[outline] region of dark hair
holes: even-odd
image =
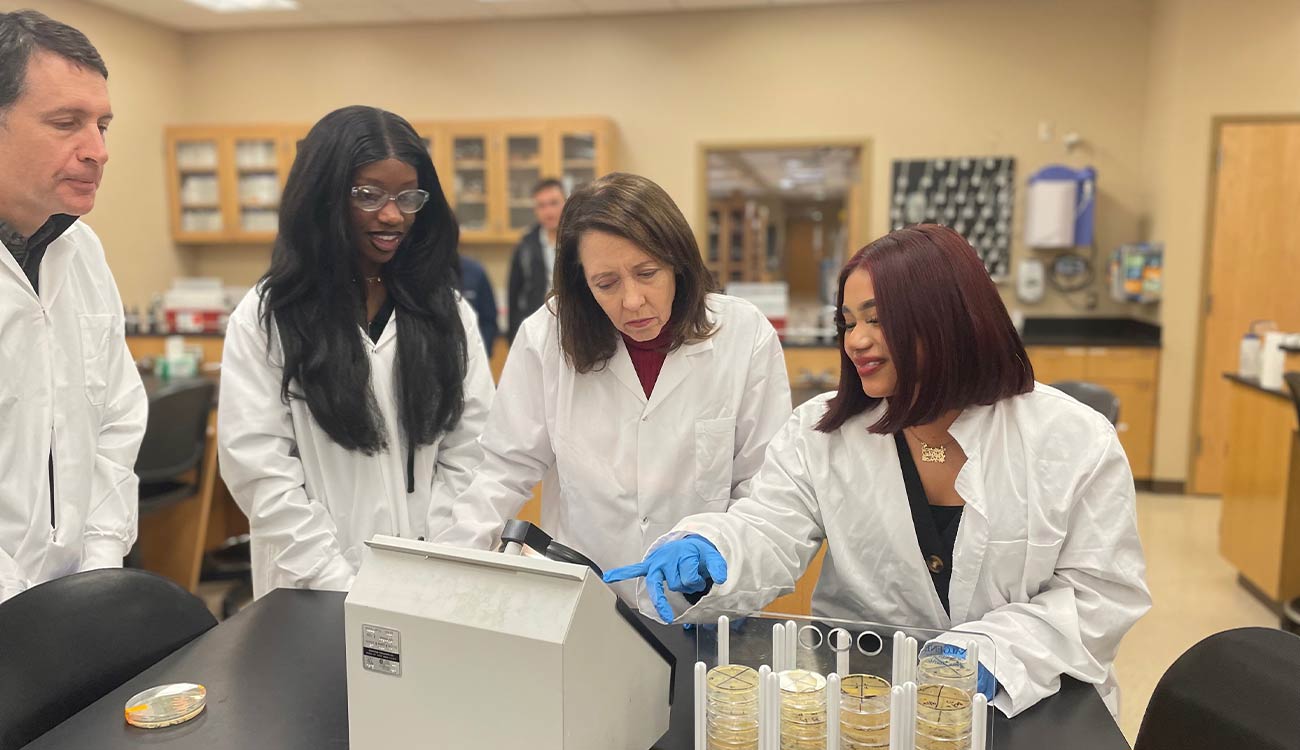
[[[0,14],[0,112],[12,105],[23,93],[29,60],[36,49],[44,50],[65,58],[83,67],[96,71],[107,79],[108,73],[105,63],[96,48],[80,30],[33,10],[22,10]]]
[[[557,178],[550,177],[542,179],[533,186],[531,193],[533,197],[544,191],[553,188],[559,190],[563,196],[565,192],[563,183]]]
[[[388,448],[370,378],[370,365],[359,327],[364,318],[364,298],[354,241],[349,195],[355,174],[362,165],[393,158],[414,166],[420,187],[430,194],[394,258],[384,266],[384,281],[397,313],[397,365],[393,376],[401,426],[410,446],[428,444],[459,421],[464,405],[463,382],[467,365],[467,342],[456,299],[458,280],[458,226],[442,190],[432,162],[419,136],[407,121],[393,113],[370,107],[352,106],[333,111],[313,126],[300,147],[285,184],[271,266],[265,276],[261,313],[269,335],[273,323],[278,329],[284,356],[281,398],[304,398],[314,418],[335,442],[350,450],[372,454]]]
[[[591,292],[579,259],[579,243],[585,233],[596,230],[628,240],[673,271],[676,285],[670,316],[672,330],[669,352],[685,343],[706,339],[716,330],[707,318],[706,297],[715,285],[703,261],[695,237],[678,207],[661,187],[641,176],[625,173],[611,173],[576,190],[566,203],[559,223],[553,287],[559,321],[561,346],[567,360],[580,374],[601,368],[617,349],[618,332]]]
[[[874,433],[893,433],[910,426],[929,423],[951,410],[986,404],[1033,390],[1034,372],[1019,336],[983,263],[965,239],[950,228],[932,224],[914,226],[889,233],[859,250],[841,271],[835,310],[842,368],[838,390],[815,428],[823,432],[835,431],[850,418],[873,407],[881,400],[865,394],[855,368],[844,348],[844,287],[850,274],[863,269],[871,276],[879,322],[897,374],[897,397],[889,399],[885,414],[868,429]]]

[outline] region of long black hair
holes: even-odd
[[[467,341],[457,306],[459,230],[425,146],[409,123],[395,114],[372,107],[349,106],[327,114],[307,134],[288,175],[279,210],[279,226],[270,267],[262,280],[261,316],[269,337],[273,326],[278,329],[283,352],[282,399],[304,398],[314,419],[338,445],[371,455],[388,449],[384,426],[370,382],[370,367],[361,329],[365,300],[351,220],[350,193],[357,170],[365,164],[392,158],[414,166],[420,187],[431,194],[392,260],[384,266],[383,279],[397,312],[397,366],[393,375],[400,424],[409,446],[429,444],[459,421],[464,407],[463,383],[467,365]]]

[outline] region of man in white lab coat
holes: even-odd
[[[107,157],[105,134],[111,117],[104,60],[81,32],[33,11],[0,14],[0,244],[0,423],[0,602],[44,581],[88,569],[119,566],[136,537],[138,484],[133,468],[145,427],[147,399],[124,340],[122,304],[97,236],[77,218],[91,211]]]

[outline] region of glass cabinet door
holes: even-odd
[[[594,132],[583,132],[567,131],[560,134],[560,142],[561,159],[560,166],[560,178],[564,184],[566,194],[570,194],[576,189],[592,181],[598,176],[597,142],[599,136]]]
[[[197,239],[220,236],[226,230],[221,203],[219,144],[217,138],[207,139],[178,139],[174,141],[171,154],[174,165],[177,195],[176,234]]]
[[[279,141],[274,137],[236,137],[233,144],[237,203],[238,231],[247,234],[274,234],[278,227],[278,208],[280,199],[282,179]]]
[[[521,234],[535,223],[532,196],[533,187],[543,178],[542,155],[543,137],[539,134],[508,133],[504,136],[507,191],[506,228],[510,234]]]
[[[488,201],[489,191],[491,187],[489,175],[489,137],[485,134],[456,134],[451,137],[451,159],[453,208],[463,232],[470,233],[491,231]]]

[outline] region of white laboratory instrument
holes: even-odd
[[[350,746],[355,750],[434,746],[451,750],[521,747],[539,750],[646,750],[668,730],[673,657],[588,566],[549,559],[467,549],[378,535],[366,544],[360,571],[344,604]]]

